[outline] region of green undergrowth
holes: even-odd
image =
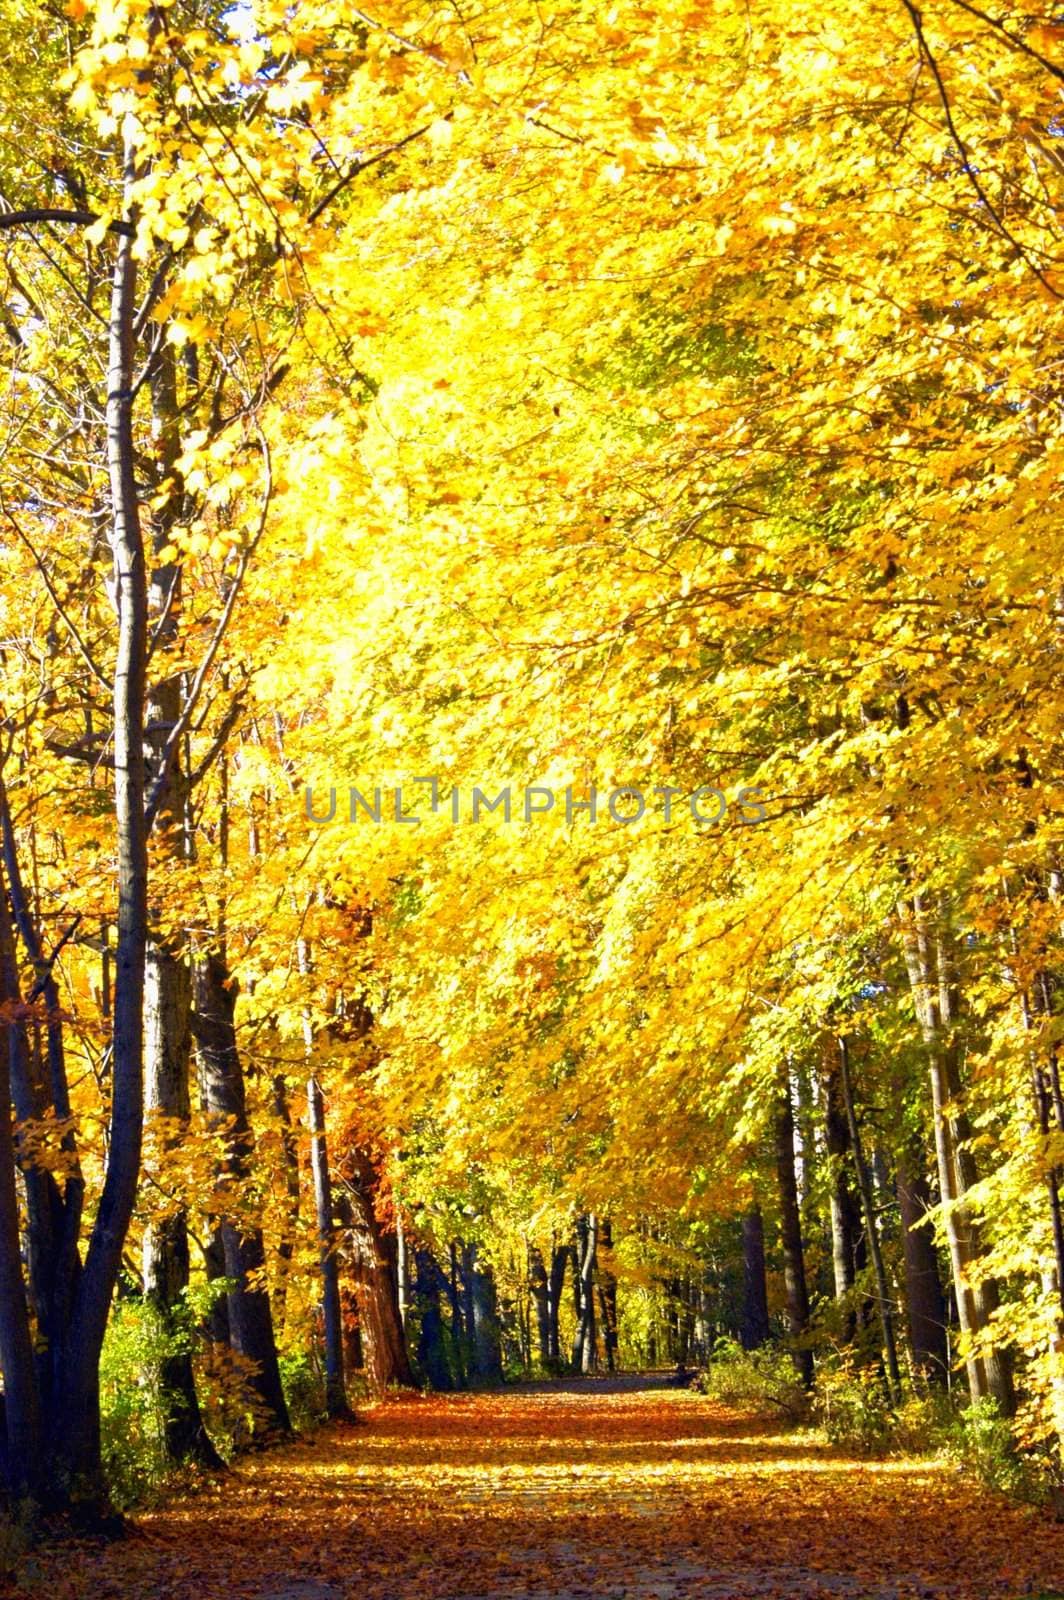
[[[1059,1458],[1049,1451],[1021,1449],[1010,1422],[993,1400],[963,1403],[937,1386],[908,1387],[900,1402],[892,1403],[881,1371],[875,1366],[854,1364],[836,1353],[819,1359],[812,1392],[801,1385],[791,1354],[782,1345],[770,1343],[750,1352],[731,1339],[717,1343],[707,1368],[700,1376],[697,1386],[710,1397],[761,1418],[790,1426],[815,1427],[828,1445],[846,1454],[872,1458],[892,1456],[935,1457],[948,1461],[986,1489],[1021,1503],[1045,1507],[1058,1515],[1064,1500],[1064,1473]]]

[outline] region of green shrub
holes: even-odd
[[[829,1442],[856,1454],[872,1456],[886,1453],[892,1442],[895,1417],[879,1374],[872,1369],[857,1369],[842,1364],[822,1366],[817,1375],[815,1415]]]
[[[997,1402],[991,1399],[982,1399],[972,1403],[958,1414],[946,1434],[946,1447],[951,1458],[964,1470],[979,1480],[985,1487],[1014,1499],[1038,1504],[1046,1498],[1049,1486],[1039,1471],[1037,1461],[1019,1451],[1009,1420],[1002,1415]]]
[[[894,1413],[891,1442],[894,1449],[905,1455],[937,1455],[946,1448],[949,1432],[956,1422],[957,1412],[955,1402],[943,1388],[929,1387],[920,1392],[907,1394]]]
[[[324,1377],[319,1364],[309,1353],[301,1351],[279,1356],[279,1364],[283,1390],[292,1425],[298,1431],[309,1429],[324,1420],[326,1413]]]
[[[808,1411],[808,1397],[799,1380],[790,1355],[778,1346],[769,1344],[747,1352],[735,1340],[719,1339],[714,1346],[707,1370],[699,1379],[699,1386],[706,1394],[723,1403],[767,1417],[782,1417],[793,1423],[803,1420]]]
[[[170,1465],[165,1450],[166,1403],[159,1375],[163,1362],[180,1348],[185,1335],[168,1330],[161,1315],[150,1302],[138,1299],[118,1299],[112,1311],[104,1341],[100,1369],[101,1442],[103,1463],[110,1491],[119,1510],[153,1498],[167,1477]]]

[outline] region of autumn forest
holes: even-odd
[[[549,1596],[987,1597],[1064,1590],[1064,583],[1057,476],[1064,451],[1064,20],[1049,7],[906,0],[483,0],[0,0],[0,1591],[177,1600]]]

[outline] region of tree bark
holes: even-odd
[[[943,1386],[948,1382],[949,1362],[947,1311],[928,1212],[931,1202],[929,1185],[910,1152],[903,1150],[897,1158],[896,1189],[901,1219],[908,1323],[913,1364],[916,1371],[927,1380]]]
[[[118,643],[113,678],[113,731],[118,903],[112,1023],[112,1100],[105,1179],[61,1356],[61,1389],[51,1432],[52,1478],[62,1495],[97,1506],[107,1504],[100,1463],[99,1357],[134,1204],[140,1169],[143,1122],[143,991],[147,937],[147,834],[145,818],[144,717],[147,638],[147,580],[136,478],[132,416],[136,264],[133,250],[135,229],[117,236],[111,289],[106,414],[106,446],[111,508],[110,536],[118,618]],[[135,147],[128,140],[123,161],[126,207],[137,173]]]
[[[283,1339],[287,1308],[288,1280],[294,1255],[294,1240],[299,1217],[300,1203],[299,1168],[297,1143],[288,1103],[288,1086],[283,1073],[275,1073],[272,1082],[272,1105],[279,1124],[287,1204],[285,1218],[277,1248],[279,1266],[272,1301],[273,1319],[278,1336]]]
[[[21,1257],[14,1143],[12,1135],[10,1058],[16,1047],[16,1035],[21,1025],[9,1011],[3,1026],[5,1036],[0,1053],[0,1372],[3,1378],[3,1465],[6,1491],[15,1501],[25,1495],[39,1496],[44,1488],[42,1418]],[[8,925],[3,882],[0,878],[0,924]],[[0,991],[6,1005],[12,1004],[7,980]],[[10,947],[10,928],[5,943]]]
[[[209,1221],[209,1231],[203,1245],[203,1256],[204,1270],[208,1283],[213,1284],[226,1278],[224,1243],[221,1226],[212,1217]],[[231,1340],[226,1294],[220,1293],[211,1301],[202,1330],[203,1336],[214,1343],[229,1344]]]
[[[226,1130],[225,1179],[233,1193],[248,1177],[253,1140],[247,1113],[243,1070],[236,1039],[235,1022],[236,987],[229,974],[223,949],[214,949],[196,961],[193,1029],[199,1062],[201,1091],[208,1115]],[[268,1291],[263,1283],[265,1252],[261,1228],[244,1223],[237,1215],[228,1215],[221,1222],[226,1275],[233,1285],[228,1294],[228,1317],[232,1346],[256,1365],[251,1383],[263,1410],[253,1423],[253,1441],[257,1443],[291,1431],[281,1380]]]
[[[593,1212],[579,1219],[577,1226],[578,1242],[575,1251],[576,1270],[573,1282],[579,1285],[579,1313],[573,1348],[572,1365],[577,1372],[590,1373],[597,1365],[597,1346],[594,1289],[594,1277],[596,1264],[598,1237],[598,1219]]]
[[[611,1266],[613,1241],[611,1220],[605,1218],[600,1224],[598,1253],[600,1304],[602,1316],[603,1341],[607,1370],[612,1373],[616,1370],[618,1347],[617,1280]]]
[[[570,1259],[569,1247],[555,1242],[552,1251],[550,1272],[548,1279],[548,1343],[550,1364],[556,1371],[561,1365],[560,1324],[559,1318],[566,1269]]]
[[[781,1242],[784,1265],[785,1311],[788,1330],[792,1344],[792,1359],[804,1385],[810,1388],[813,1380],[813,1358],[811,1350],[802,1346],[800,1342],[807,1333],[809,1318],[809,1303],[795,1167],[794,1142],[794,1123],[788,1072],[781,1073],[780,1093],[775,1122],[775,1148],[781,1219]]]
[[[472,1301],[474,1369],[475,1375],[483,1381],[494,1383],[503,1382],[503,1372],[494,1275],[490,1268],[482,1268],[478,1261],[477,1245],[466,1245],[463,1250],[463,1275]]]
[[[832,1240],[832,1261],[836,1300],[844,1300],[853,1286],[858,1272],[864,1264],[860,1204],[851,1187],[849,1173],[851,1138],[840,1088],[837,1049],[833,1039],[827,1039],[823,1056],[822,1081],[824,1096],[824,1126],[825,1144],[830,1166],[830,1209]],[[851,1309],[847,1321],[847,1335],[852,1339],[857,1325],[856,1311]]]
[[[181,509],[182,488],[177,465],[180,453],[175,348],[164,340],[157,357],[151,384],[159,477],[168,487],[167,503],[154,508],[152,543],[157,562],[150,578],[147,615],[155,621],[155,657],[162,665],[162,675],[147,694],[147,738],[152,782],[160,783],[157,833],[162,861],[178,862],[190,853],[186,814],[189,786],[180,751],[167,763],[167,744],[181,711],[181,672],[168,658],[176,645],[181,576],[179,563],[162,559]],[[144,1067],[145,1113],[164,1120],[163,1149],[166,1153],[178,1146],[190,1118],[191,976],[183,933],[160,928],[161,910],[149,907],[154,934],[146,953]],[[170,1333],[176,1334],[190,1274],[187,1218],[183,1207],[147,1229],[143,1243],[144,1288]],[[173,1460],[195,1459],[210,1467],[221,1464],[203,1424],[196,1394],[190,1349],[182,1349],[167,1357],[159,1377],[170,1410],[165,1431],[166,1449]]]
[[[849,1068],[848,1042],[840,1035],[837,1042],[839,1053],[839,1083],[847,1119],[852,1157],[856,1171],[864,1216],[867,1247],[871,1256],[877,1289],[879,1319],[882,1331],[889,1391],[893,1404],[899,1403],[901,1398],[901,1382],[894,1327],[893,1302],[889,1289],[878,1232],[871,1181],[864,1155],[860,1127],[857,1119]]]
[[[446,1281],[430,1251],[421,1247],[415,1254],[416,1291],[420,1317],[417,1358],[420,1369],[432,1389],[441,1392],[450,1392],[455,1387],[448,1363],[444,1337],[444,1326],[441,1308],[441,1290],[446,1290]]]
[[[763,1221],[760,1207],[754,1206],[742,1219],[744,1290],[741,1341],[744,1350],[757,1349],[769,1339],[769,1325]]]
[[[333,1215],[331,1182],[328,1160],[323,1097],[317,1080],[312,1076],[307,1084],[308,1120],[311,1137],[311,1155],[319,1246],[319,1267],[321,1278],[321,1302],[324,1337],[326,1407],[329,1417],[349,1416],[344,1380],[343,1342],[338,1262]]]
[[[349,1148],[342,1165],[349,1210],[347,1220],[352,1276],[357,1294],[367,1383],[374,1394],[382,1394],[391,1386],[416,1387],[399,1315],[394,1263],[389,1257],[373,1203],[378,1177],[368,1153],[356,1147]]]
[[[446,1277],[446,1291],[451,1311],[452,1343],[456,1386],[463,1389],[466,1385],[466,1362],[467,1340],[462,1311],[462,1297],[459,1279],[458,1254],[457,1245],[452,1241],[449,1245],[449,1271]]]
[[[143,1276],[145,1297],[152,1303],[178,1347],[161,1364],[160,1379],[168,1410],[165,1431],[166,1450],[174,1461],[193,1459],[215,1468],[222,1464],[205,1428],[195,1388],[190,1344],[191,1328],[181,1329],[179,1320],[190,1272],[187,1217],[183,1206],[146,1228],[143,1243]],[[176,1150],[191,1115],[189,1090],[191,979],[187,963],[154,943],[147,951],[145,979],[145,1110],[167,1119],[163,1150]]]
[[[960,1325],[967,1342],[966,1367],[971,1398],[994,1397],[1007,1415],[1015,1408],[1011,1374],[1005,1353],[982,1338],[998,1302],[996,1283],[986,1278],[976,1283],[974,1270],[983,1251],[980,1231],[964,1198],[978,1177],[971,1149],[971,1129],[963,1107],[956,1039],[958,995],[947,931],[941,911],[933,915],[921,894],[899,908],[903,950],[917,1014],[927,1050],[931,1085],[938,1176]]]
[[[529,1292],[535,1312],[538,1363],[545,1371],[550,1365],[550,1337],[549,1288],[547,1274],[541,1250],[536,1246],[530,1246],[528,1256],[528,1272]]]

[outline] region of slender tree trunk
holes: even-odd
[[[109,317],[106,432],[111,508],[111,539],[118,618],[118,642],[113,681],[114,754],[118,905],[112,1028],[112,1100],[106,1173],[61,1359],[62,1384],[50,1435],[53,1479],[65,1495],[99,1505],[106,1501],[100,1463],[99,1360],[109,1311],[135,1201],[140,1168],[143,1119],[143,991],[147,937],[147,842],[144,799],[145,667],[147,644],[147,578],[136,481],[132,417],[136,266],[132,233],[117,236]],[[134,146],[126,144],[124,182],[127,200],[138,174]]]
[[[288,1103],[288,1086],[283,1073],[276,1073],[272,1081],[272,1104],[280,1129],[286,1200],[285,1217],[277,1247],[278,1269],[272,1304],[274,1322],[278,1337],[283,1339],[287,1307],[288,1281],[293,1261],[295,1232],[298,1225],[300,1202],[299,1168],[297,1142]]]
[[[544,1369],[548,1369],[551,1361],[550,1346],[549,1283],[541,1250],[533,1245],[529,1249],[528,1264],[529,1292],[535,1312],[537,1339],[537,1354],[539,1365]]]
[[[857,1272],[863,1263],[859,1258],[862,1236],[860,1203],[851,1189],[849,1166],[851,1138],[839,1082],[839,1068],[834,1039],[827,1039],[823,1056],[822,1081],[824,1096],[824,1135],[830,1170],[830,1208],[832,1239],[832,1261],[836,1300],[844,1300],[853,1287]],[[852,1339],[857,1327],[857,1312],[852,1308],[847,1318],[847,1336]]]
[[[165,1432],[167,1452],[176,1461],[192,1459],[216,1468],[222,1463],[205,1429],[196,1394],[191,1357],[191,1328],[181,1329],[179,1318],[189,1280],[190,1266],[187,1217],[182,1207],[146,1228],[143,1244],[144,1295],[154,1304],[176,1348],[164,1360],[159,1374],[168,1409]],[[168,1128],[162,1148],[175,1150],[190,1118],[189,1087],[191,980],[187,964],[153,943],[147,951],[145,982],[145,1110],[165,1118]]]
[[[784,1266],[785,1312],[794,1363],[804,1385],[810,1387],[813,1380],[813,1358],[811,1349],[802,1347],[800,1342],[806,1334],[809,1321],[809,1303],[794,1156],[794,1124],[788,1072],[784,1071],[781,1078],[780,1096],[775,1125],[775,1148],[781,1219],[781,1242]]]
[[[467,1365],[470,1378],[474,1378],[479,1375],[478,1370],[475,1334],[475,1303],[473,1277],[472,1271],[466,1268],[469,1247],[463,1242],[461,1249],[461,1282],[463,1319],[466,1341],[465,1345]]]
[[[311,1156],[319,1245],[319,1267],[321,1278],[321,1300],[324,1336],[326,1408],[330,1417],[349,1416],[344,1380],[343,1351],[338,1261],[333,1216],[331,1180],[329,1171],[323,1099],[318,1081],[312,1076],[307,1083],[308,1123],[311,1135]]]
[[[877,1289],[878,1305],[890,1395],[894,1405],[901,1400],[901,1380],[894,1329],[893,1300],[890,1294],[879,1237],[871,1182],[864,1156],[860,1127],[857,1119],[850,1076],[848,1046],[844,1036],[837,1040],[840,1060],[839,1082],[848,1124],[852,1157],[856,1171],[864,1215],[867,1246],[872,1259]]]
[[[991,1280],[975,1281],[975,1269],[982,1253],[981,1236],[965,1197],[977,1179],[968,1120],[963,1110],[956,1036],[957,1009],[956,980],[941,914],[933,918],[922,896],[918,895],[900,909],[903,949],[917,1013],[928,1054],[939,1183],[960,1325],[967,1343],[966,1366],[969,1387],[973,1400],[992,1395],[1007,1414],[1014,1406],[1010,1369],[1004,1352],[982,1339],[997,1304],[997,1285]]]
[[[7,1493],[15,1500],[27,1495],[39,1496],[44,1488],[42,1420],[21,1257],[15,1158],[12,1132],[10,1059],[19,1025],[10,1012],[3,1025],[4,1038],[0,1050],[0,1372],[3,1378],[2,1417],[4,1427],[3,1462]],[[6,924],[7,903],[0,903],[0,920]],[[6,981],[2,992],[4,1001],[10,1003]],[[4,899],[3,884],[0,880],[0,902]]]
[[[769,1328],[763,1220],[760,1207],[754,1206],[742,1219],[744,1278],[744,1293],[741,1340],[744,1350],[757,1349],[769,1339]]]
[[[1043,1140],[1048,1138],[1052,1129],[1058,1133],[1064,1132],[1064,1097],[1062,1093],[1056,1042],[1051,1041],[1045,1064],[1037,1060],[1032,1061],[1032,1083],[1039,1130]],[[1064,1170],[1059,1163],[1050,1168],[1045,1176],[1054,1250],[1054,1270],[1061,1313],[1064,1314],[1064,1211],[1062,1207],[1061,1186]],[[1035,985],[1038,1008],[1047,1022],[1054,1016],[1049,975],[1043,970],[1038,974]],[[1030,1002],[1026,993],[1021,991],[1022,1012],[1025,1032],[1031,1033],[1033,1026]]]
[[[177,863],[191,854],[186,813],[189,794],[187,771],[178,751],[164,768],[169,738],[181,714],[181,670],[171,657],[176,643],[181,578],[180,565],[163,557],[181,513],[183,493],[178,465],[181,448],[174,346],[164,341],[157,356],[151,387],[160,479],[169,486],[167,503],[154,508],[152,543],[157,562],[149,583],[148,614],[154,621],[154,657],[161,665],[161,677],[148,691],[147,731],[152,781],[161,784],[157,807],[159,848],[162,860]],[[191,978],[186,941],[181,932],[159,926],[163,919],[159,907],[149,907],[154,936],[146,951],[144,1067],[145,1113],[164,1120],[163,1148],[166,1153],[179,1145],[190,1118]],[[179,1328],[190,1266],[186,1213],[183,1207],[146,1229],[143,1245],[144,1289],[176,1342],[185,1344],[165,1359],[159,1377],[169,1410],[165,1433],[167,1451],[173,1460],[195,1459],[208,1466],[222,1465],[204,1427],[195,1388],[191,1351]]]
[[[559,1320],[566,1268],[570,1259],[570,1252],[567,1246],[555,1243],[552,1250],[551,1265],[548,1281],[548,1335],[549,1363],[557,1370],[561,1365],[560,1324]]]
[[[405,1334],[410,1293],[408,1251],[401,1206],[397,1202],[394,1207],[395,1219],[395,1241],[396,1289],[399,1320]]]
[[[456,1244],[452,1241],[449,1246],[449,1272],[446,1279],[446,1289],[451,1311],[452,1343],[456,1386],[463,1389],[466,1385],[466,1361],[467,1339],[462,1313],[462,1298],[459,1280],[458,1252]]]
[[[598,1219],[593,1213],[580,1218],[577,1225],[577,1244],[574,1251],[574,1283],[578,1289],[578,1321],[573,1345],[572,1364],[576,1371],[586,1373],[592,1371],[596,1363],[596,1340],[594,1290],[594,1281],[598,1236]]]
[[[228,1316],[232,1346],[255,1364],[252,1383],[264,1410],[253,1426],[255,1443],[291,1431],[282,1387],[268,1291],[264,1285],[265,1251],[261,1228],[241,1221],[235,1195],[248,1176],[253,1143],[247,1112],[243,1070],[236,1039],[235,1022],[236,986],[229,973],[222,948],[207,952],[196,964],[193,1028],[200,1068],[201,1090],[208,1115],[224,1128],[227,1147],[225,1175],[230,1193],[234,1196],[233,1214],[223,1218],[221,1226],[226,1274],[233,1284],[228,1296]]]
[[[613,1245],[612,1224],[608,1218],[600,1223],[598,1259],[600,1295],[604,1347],[607,1369],[611,1374],[616,1369],[618,1345],[617,1280],[611,1266]]]

